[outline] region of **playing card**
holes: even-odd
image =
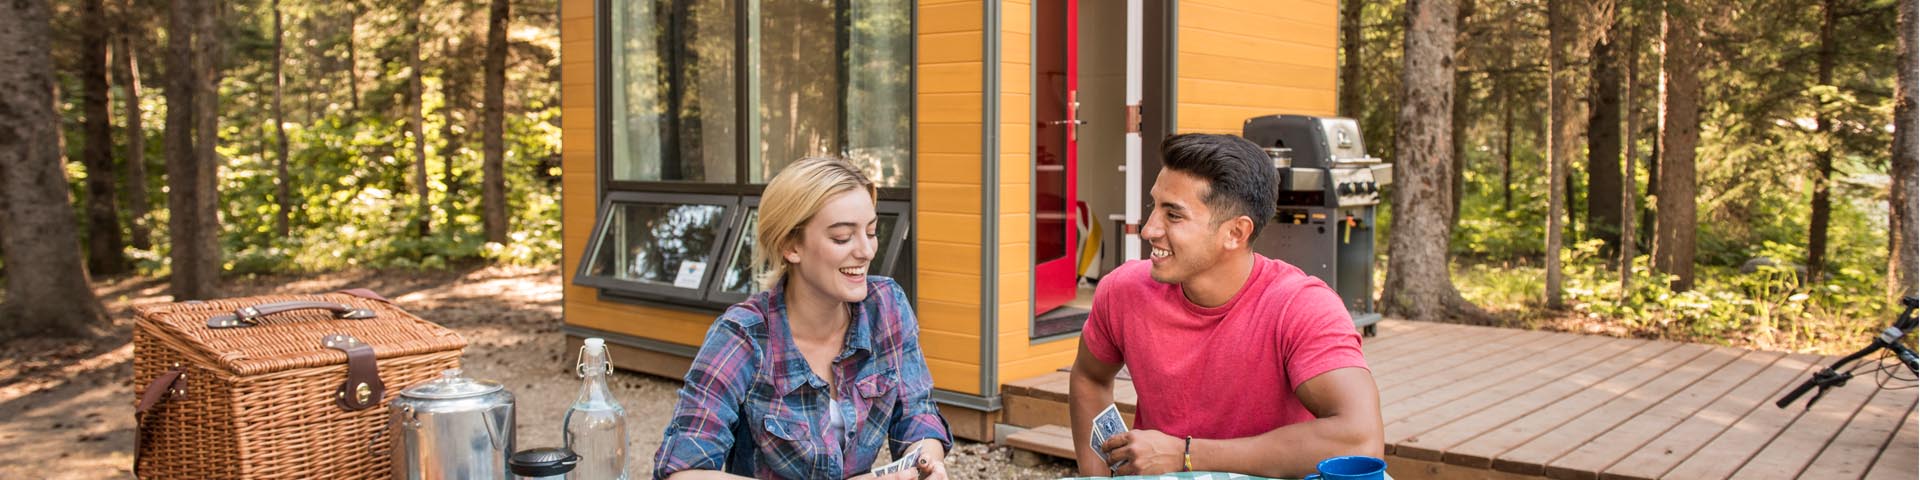
[[[916,446],[899,459],[875,469],[871,473],[876,477],[881,477],[895,473],[910,468],[914,468],[917,463],[920,456],[920,447]]]
[[[1117,434],[1128,430],[1123,418],[1119,413],[1116,405],[1111,404],[1093,419],[1090,445],[1099,455],[1103,461],[1111,464],[1106,451],[1101,448],[1108,439]]]

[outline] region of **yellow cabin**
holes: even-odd
[[[956,436],[990,440],[1002,410],[1001,385],[1070,366],[1092,291],[1088,281],[1142,251],[1133,234],[1147,209],[1144,192],[1158,171],[1157,146],[1169,134],[1187,132],[1240,133],[1245,119],[1270,114],[1334,115],[1338,11],[1335,0],[1010,0],[1006,1],[820,0],[561,0],[565,330],[570,339],[605,337],[620,367],[679,379],[716,315],[753,289],[745,268],[756,209],[763,182],[794,159],[817,154],[840,155],[861,164],[881,186],[881,246],[874,274],[891,276],[908,288],[922,326],[922,346]]]

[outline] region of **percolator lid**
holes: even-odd
[[[456,368],[443,371],[440,378],[414,385],[402,390],[400,394],[407,397],[427,399],[448,399],[478,396],[502,390],[503,386],[498,382],[483,380],[477,380],[463,376],[461,369]]]

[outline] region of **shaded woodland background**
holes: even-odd
[[[1914,290],[1915,278],[1915,0],[1346,0],[1341,4],[1340,114],[1360,119],[1374,154],[1395,162],[1397,179],[1383,211],[1383,303],[1393,315],[1800,350],[1849,351],[1888,321],[1891,299]],[[483,263],[559,264],[558,19],[553,0],[250,0],[40,0],[11,3],[1,10],[0,135],[0,336],[98,335],[106,324],[88,280],[127,275],[166,277],[178,299],[219,297],[221,279],[263,273],[382,269],[439,269]]]

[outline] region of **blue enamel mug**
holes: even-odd
[[[1386,462],[1379,458],[1364,456],[1340,456],[1326,459],[1318,463],[1316,469],[1318,473],[1306,476],[1304,480],[1383,480],[1385,476]]]

